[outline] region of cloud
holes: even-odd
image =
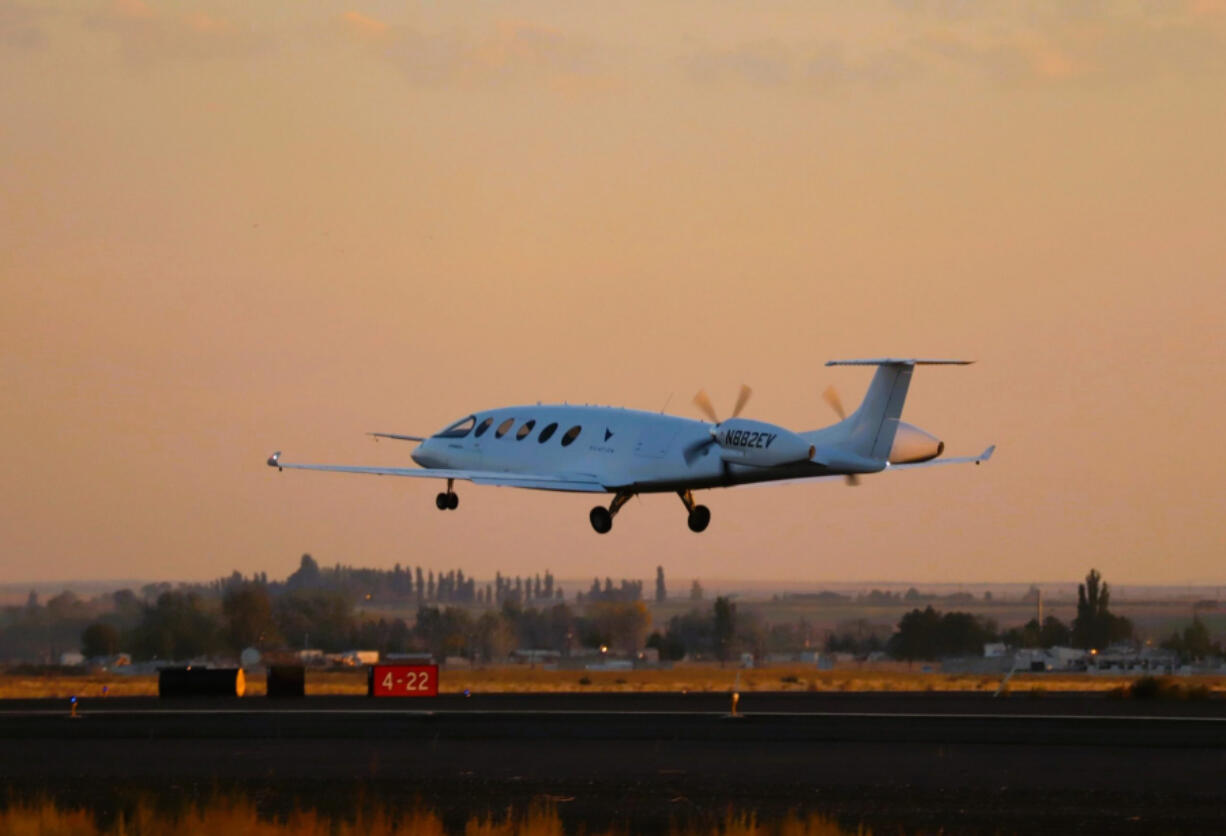
[[[340,23],[346,32],[355,37],[365,39],[381,39],[389,33],[390,26],[386,23],[355,11],[349,11],[340,16]]]
[[[691,79],[704,83],[717,83],[738,82],[760,87],[781,86],[794,82],[796,75],[796,62],[791,50],[780,42],[758,42],[719,48],[701,48],[684,60]]]
[[[42,46],[46,41],[46,35],[41,25],[42,15],[39,11],[20,3],[4,0],[0,0],[0,47],[12,47],[28,49]]]
[[[947,26],[931,30],[916,41],[918,51],[999,83],[1059,83],[1073,81],[1088,83],[1127,84],[1163,77],[1192,77],[1226,71],[1226,31],[1199,23],[1182,3],[1173,12],[1149,15],[1104,14],[1039,18],[1031,25],[1008,28]]]
[[[776,41],[743,44],[722,48],[702,48],[682,59],[691,79],[701,83],[738,83],[758,87],[790,87],[799,90],[817,90],[846,85],[867,85],[896,84],[919,74],[923,67],[903,48],[889,48],[855,54],[843,43],[833,42],[792,46]]]
[[[199,12],[183,13],[154,8],[141,0],[116,0],[107,10],[87,18],[86,24],[95,30],[109,33],[115,37],[126,60],[135,65],[144,65],[191,60],[206,60],[247,56],[267,47],[267,39],[252,28],[241,26],[226,18]]]
[[[390,62],[414,82],[425,84],[491,84],[508,83],[534,85],[570,96],[608,88],[607,71],[597,45],[574,38],[561,30],[528,21],[503,21],[484,31],[454,29],[438,32],[426,32],[406,24],[391,24],[351,10],[337,18],[339,31],[345,39],[367,50],[374,56]]]
[[[1226,65],[1226,0],[1136,0],[1132,2],[1108,2],[1104,0],[1020,0],[1010,3],[963,3],[958,0],[894,0],[904,26],[911,30],[914,53],[942,66],[968,71],[999,83],[1128,83],[1165,76],[1185,76],[1221,71]]]

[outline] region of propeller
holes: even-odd
[[[682,452],[688,466],[710,446],[716,442],[716,431],[721,421],[708,394],[703,388],[695,396],[692,401],[709,420],[717,426],[711,430],[710,438],[696,442]],[[739,416],[752,395],[752,390],[749,386],[742,384],[736,400],[730,417],[735,418]]]
[[[840,397],[835,387],[831,384],[822,394],[823,398],[841,420],[846,420],[846,412]],[[845,476],[845,480],[848,485],[854,487],[859,485],[860,481],[858,476],[854,474],[849,474]]]
[[[838,416],[842,420],[846,418],[846,414],[841,400],[835,387],[831,384],[822,394],[823,398]]]

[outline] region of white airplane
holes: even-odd
[[[874,366],[878,368],[861,405],[848,417],[832,387],[823,394],[842,420],[825,428],[797,433],[770,423],[738,417],[752,391],[743,385],[730,418],[720,421],[704,390],[693,399],[711,423],[665,414],[613,407],[566,405],[515,406],[472,413],[429,438],[378,432],[371,436],[419,443],[410,455],[420,468],[351,466],[287,463],[277,451],[266,462],[271,467],[394,476],[447,479],[447,490],[436,495],[439,510],[457,509],[456,479],[476,484],[559,491],[614,494],[610,506],[596,505],[589,514],[592,528],[601,535],[611,530],[614,516],[635,494],[677,492],[687,509],[689,529],[701,533],[710,523],[710,510],[694,502],[694,490],[776,481],[842,477],[855,486],[860,475],[912,467],[988,461],[996,448],[992,445],[976,456],[941,458],[945,443],[923,430],[899,420],[915,365],[966,365],[973,361],[886,359],[830,361],[826,365]]]

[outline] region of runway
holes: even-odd
[[[1050,832],[1074,825],[1079,831],[1144,832],[1160,820],[1169,832],[1201,832],[1226,826],[1226,701],[1146,702],[1091,696],[992,699],[989,695],[806,694],[745,693],[733,718],[728,694],[449,695],[429,700],[379,700],[363,698],[247,699],[166,702],[149,699],[80,700],[77,718],[70,717],[66,701],[0,701],[0,779],[17,788],[56,787],[78,795],[97,792],[98,782],[120,780],[142,788],[224,786],[278,793],[326,786],[325,793],[362,792],[399,797],[410,791],[447,811],[521,803],[540,797],[565,799],[565,814],[583,821],[627,821],[636,832],[654,829],[684,812],[732,804],[765,812],[813,808],[882,828],[939,827],[948,832]]]

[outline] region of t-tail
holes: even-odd
[[[879,462],[889,461],[899,427],[902,412],[914,367],[918,365],[968,365],[974,361],[958,360],[877,358],[871,359],[827,361],[826,366],[878,366],[862,404],[843,422],[847,433],[843,445],[856,455]]]

